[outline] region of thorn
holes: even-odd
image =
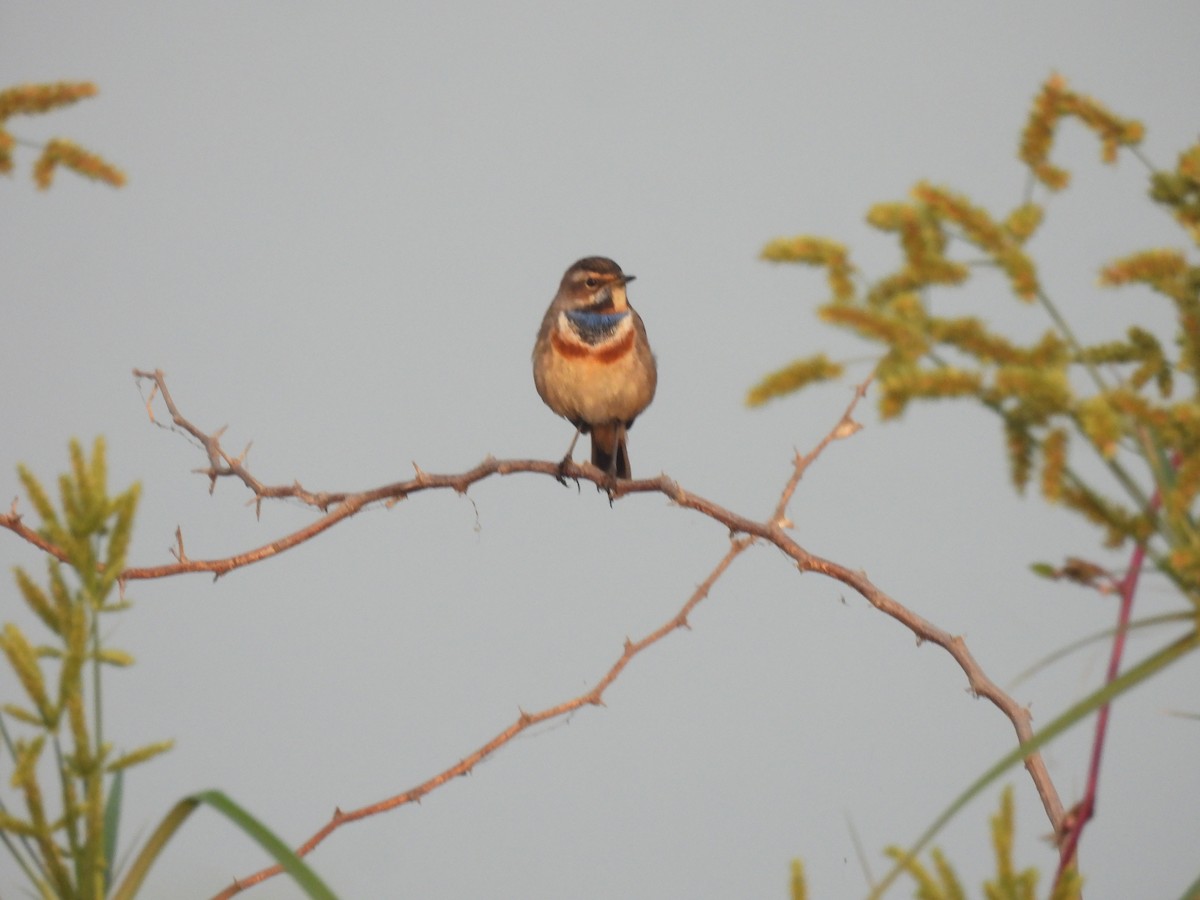
[[[841,439],[849,437],[862,430],[863,426],[851,418],[847,417],[835,427],[832,436],[835,439]]]
[[[158,384],[156,381],[152,386],[149,396],[146,401],[146,408],[149,418],[152,423],[157,424],[153,410],[152,405],[158,391]]]

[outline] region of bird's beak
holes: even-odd
[[[622,274],[619,284],[627,284],[632,281],[636,279],[636,275],[626,274]]]

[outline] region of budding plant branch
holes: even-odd
[[[736,558],[753,543],[769,543],[786,555],[801,572],[818,572],[847,586],[912,632],[920,643],[928,641],[946,650],[964,672],[971,692],[990,701],[1010,720],[1022,745],[1034,736],[1029,712],[986,675],[961,637],[944,631],[889,596],[862,573],[806,551],[788,532],[787,507],[809,465],[834,441],[854,435],[861,427],[852,417],[871,380],[860,383],[842,417],[809,454],[795,453],[792,469],[769,520],[747,518],[688,491],[667,476],[611,483],[606,474],[591,466],[544,461],[484,459],[478,466],[458,474],[430,474],[416,467],[414,478],[359,492],[312,492],[299,485],[267,486],[252,475],[245,464],[245,452],[234,457],[221,446],[222,430],[207,434],[182,415],[168,389],[163,371],[133,370],[136,380],[152,385],[146,406],[153,423],[182,432],[199,442],[207,457],[208,467],[197,470],[209,478],[211,492],[220,478],[235,478],[253,493],[257,509],[267,499],[291,498],[323,514],[312,523],[261,547],[221,559],[190,559],[178,531],[173,564],[127,568],[120,574],[120,583],[207,571],[216,577],[279,554],[306,541],[371,505],[392,505],[420,491],[450,489],[464,495],[471,485],[494,475],[533,473],[594,483],[615,498],[637,493],[660,493],[680,507],[694,510],[727,528],[732,540],[727,552],[674,616],[641,640],[627,641],[622,653],[606,673],[585,693],[537,712],[522,712],[510,726],[448,768],[406,791],[354,810],[336,810],[331,819],[296,850],[304,857],[340,826],[416,801],[448,781],[471,772],[475,766],[532,726],[568,715],[585,706],[603,705],[603,694],[634,657],[678,629],[688,627],[688,617]],[[1023,760],[1056,834],[1063,834],[1064,808],[1039,752],[1033,752]],[[15,509],[0,516],[0,525],[61,560],[65,553],[24,525]],[[227,898],[282,871],[277,865],[237,880],[216,897]],[[156,418],[153,405],[159,396],[171,417],[169,426]]]

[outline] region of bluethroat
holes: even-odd
[[[625,434],[654,397],[657,379],[656,365],[641,317],[628,303],[626,286],[636,276],[624,274],[613,260],[602,257],[587,257],[568,268],[542,322],[532,355],[535,386],[544,403],[554,412],[570,421],[577,429],[561,465],[567,466],[580,434],[591,434],[593,465],[615,479],[630,479],[631,473]]]

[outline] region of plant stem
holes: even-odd
[[[1094,814],[1098,789],[1098,780],[1110,713],[1111,703],[1106,702],[1098,711],[1096,726],[1084,797],[1077,809],[1077,814],[1060,848],[1060,859],[1055,881],[1056,888],[1075,859],[1083,829]],[[1134,548],[1128,569],[1120,585],[1121,602],[1106,677],[1106,684],[1111,684],[1118,676],[1129,625],[1134,598],[1146,555],[1146,549],[1144,541]],[[1157,489],[1149,502],[1148,511],[1155,511],[1161,503],[1161,494]]]

